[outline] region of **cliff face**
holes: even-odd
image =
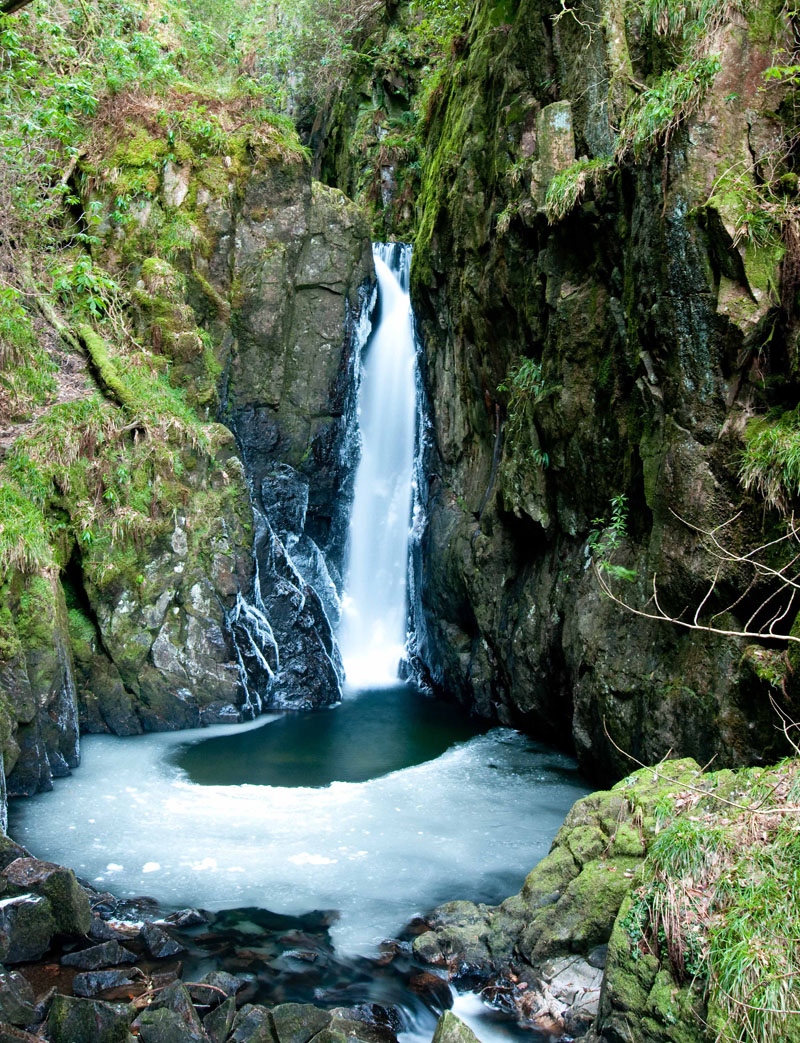
[[[746,421],[792,387],[791,351],[781,339],[777,303],[779,243],[756,244],[739,234],[719,178],[732,167],[758,179],[782,148],[781,91],[765,88],[762,73],[773,53],[755,18],[729,12],[709,27],[703,54],[714,54],[711,89],[698,86],[695,107],[638,153],[621,139],[657,67],[652,38],[645,42],[642,20],[620,3],[587,4],[567,15],[539,0],[477,3],[468,31],[430,98],[412,284],[426,346],[434,429],[427,543],[423,550],[422,605],[428,632],[420,652],[434,681],[480,711],[574,744],[584,768],[605,778],[624,775],[626,761],[613,744],[649,763],[672,751],[734,763],[762,761],[780,750],[769,706],[770,686],[746,642],[637,617],[604,596],[590,559],[613,558],[605,578],[624,600],[647,611],[655,574],[662,604],[675,616],[700,604],[718,565],[688,523],[707,531],[739,515],[728,530],[734,548],[745,551],[767,541],[776,519],[744,496],[738,477]],[[747,581],[728,570],[711,599],[716,612],[735,603]],[[741,630],[754,603],[746,597],[723,616],[722,629]],[[547,190],[565,169],[568,189],[580,185],[572,212]]]
[[[78,729],[124,734],[232,720],[271,704],[304,707],[337,701],[341,672],[333,635],[352,466],[347,413],[354,384],[359,319],[364,322],[373,274],[366,223],[342,194],[312,182],[308,165],[294,144],[277,146],[273,136],[231,135],[213,156],[186,135],[176,148],[144,112],[136,112],[109,138],[97,137],[75,178],[96,226],[91,259],[77,253],[72,262],[111,277],[125,317],[102,338],[81,325],[65,349],[56,347],[58,401],[12,428],[5,444],[4,477],[33,499],[30,508],[41,535],[37,558],[14,567],[3,582],[0,654],[3,753],[11,794],[32,793],[79,763]],[[40,334],[57,345],[53,330],[45,323]],[[81,371],[69,387],[65,372]]]

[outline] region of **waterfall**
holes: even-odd
[[[375,244],[373,248],[378,285],[378,314],[364,356],[358,402],[361,456],[357,470],[350,526],[339,639],[348,686],[358,688],[392,685],[397,681],[399,664],[405,653],[407,626],[407,573],[412,500],[416,416],[415,341],[409,294],[411,247],[403,244]]]

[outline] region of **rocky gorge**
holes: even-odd
[[[59,142],[61,167],[31,192],[54,201],[45,223],[3,224],[0,417],[0,737],[7,796],[29,798],[80,767],[80,733],[123,736],[240,722],[267,712],[335,708],[346,689],[336,632],[346,603],[347,532],[359,453],[358,396],[368,332],[381,321],[370,238],[413,241],[410,293],[416,315],[418,411],[406,674],[474,715],[562,747],[602,790],[580,799],[516,896],[490,903],[455,894],[380,956],[408,984],[433,977],[475,991],[543,1038],[619,1043],[797,1039],[797,853],[795,551],[797,352],[796,10],[785,3],[479,0],[471,4],[363,4],[344,38],[349,62],[322,95],[303,95],[302,64],[288,77],[294,124],[255,95],[198,79],[217,43],[197,52],[197,10],[184,30],[171,6],[122,16],[114,47],[91,51],[107,12],[99,0],[76,30],[59,8],[52,20],[34,2],[2,4],[4,106],[31,87],[32,65],[69,67],[68,37],[111,78],[90,104],[78,74],[36,88],[53,102],[41,139]],[[157,962],[181,956],[193,915],[125,902],[5,839],[0,902],[0,1039],[307,1042],[316,1037],[385,1041],[406,1030],[388,1004],[283,1003],[278,984],[258,996],[219,967],[195,977]],[[235,60],[252,71],[281,19],[266,19]],[[437,1043],[471,1043],[469,1028],[442,1012]],[[6,143],[5,186],[27,184]],[[450,990],[428,980],[431,1010],[451,1005]],[[56,124],[84,106],[84,130]],[[233,3],[208,40],[245,12]]]

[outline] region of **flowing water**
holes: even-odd
[[[386,938],[400,938],[411,920],[443,901],[461,897],[493,904],[518,890],[527,872],[545,854],[570,805],[587,791],[571,759],[507,728],[490,728],[398,681],[398,666],[406,645],[407,573],[415,431],[415,345],[408,293],[409,247],[376,247],[379,294],[378,319],[365,353],[358,399],[362,452],[356,476],[341,639],[349,690],[340,707],[308,714],[263,716],[248,724],[126,738],[93,735],[83,740],[81,770],[57,783],[53,791],[12,805],[11,834],[41,857],[71,865],[82,877],[120,897],[151,895],[167,908],[195,906],[213,911],[210,924],[187,933],[189,976],[223,966],[249,978],[249,1000],[272,1004],[291,999],[333,1005],[374,1001],[403,1009],[403,1043],[429,1041],[443,999],[415,997],[408,935],[390,961],[379,957]],[[497,1025],[482,1004],[467,995],[456,997],[456,1009],[486,1043],[504,1043],[514,1025]],[[255,618],[258,655],[271,655],[272,631],[260,607],[243,606]]]
[[[374,257],[379,290],[377,322],[366,348],[358,399],[361,457],[356,474],[349,535],[342,622],[339,637],[348,685],[353,688],[395,684],[406,644],[408,547],[410,534],[416,410],[415,345],[409,290],[411,248],[402,244],[376,244]]]

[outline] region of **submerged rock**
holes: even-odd
[[[164,930],[152,923],[148,922],[141,927],[140,934],[149,952],[154,958],[161,959],[178,955],[186,951],[185,947],[174,939]]]

